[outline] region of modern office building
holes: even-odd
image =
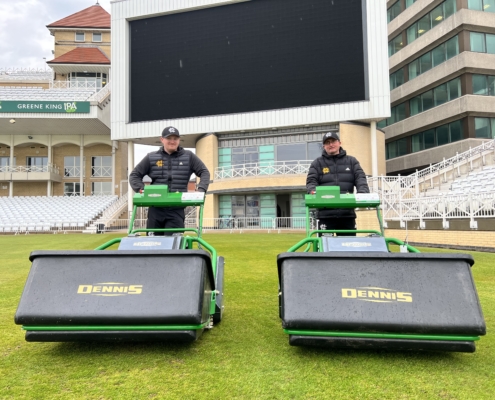
[[[110,140],[110,91],[111,87],[110,48],[110,14],[97,4],[46,26],[54,39],[53,59],[47,62],[47,69],[35,71],[21,68],[3,69],[0,75],[0,196],[123,195],[127,189],[127,144]]]
[[[495,0],[389,0],[387,4],[388,36],[391,100],[391,116],[377,124],[386,134],[386,169],[388,175],[406,175],[467,150],[495,137]]]
[[[205,217],[296,217],[304,215],[305,180],[309,165],[322,151],[322,134],[331,130],[340,130],[343,149],[359,159],[367,175],[385,175],[384,133],[376,128],[376,122],[391,115],[388,78],[385,0],[320,0],[309,2],[297,0],[188,0],[150,1],[126,0],[112,3],[112,139],[129,143],[129,167],[133,165],[132,148],[135,143],[158,145],[162,128],[171,125],[179,128],[183,147],[193,147],[212,173],[205,209]]]

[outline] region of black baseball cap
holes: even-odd
[[[332,138],[336,140],[340,141],[339,133],[334,131],[330,131],[332,132],[328,132],[323,135],[322,142],[325,143],[325,141],[331,138]]]
[[[166,127],[162,132],[161,136],[164,138],[174,135],[180,137],[180,134],[178,129],[174,127],[170,126],[168,127]]]

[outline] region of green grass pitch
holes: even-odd
[[[14,316],[30,266],[28,256],[31,251],[45,249],[93,249],[116,235],[84,235],[80,234],[54,235],[0,236],[0,399],[295,399],[491,399],[495,397],[495,309],[495,254],[472,252],[475,262],[473,271],[487,325],[487,336],[481,337],[475,354],[453,353],[417,353],[374,351],[355,351],[290,347],[278,316],[278,290],[276,256],[303,238],[303,234],[273,234],[205,234],[204,238],[225,258],[225,314],[222,322],[191,345],[177,345],[162,343],[122,344],[76,343],[26,343],[20,327],[14,324]],[[432,249],[420,249],[424,251],[441,251]]]

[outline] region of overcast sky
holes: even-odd
[[[46,67],[45,58],[47,62],[53,59],[54,40],[46,26],[70,15],[96,4],[96,0],[0,0],[0,68],[25,68],[42,69]],[[136,145],[135,162],[139,162],[147,152],[152,151],[158,147]],[[99,0],[99,4],[108,12],[111,13],[110,0]]]

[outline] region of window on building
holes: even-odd
[[[91,185],[91,195],[97,196],[102,195],[112,195],[112,183],[110,182],[92,182]]]
[[[404,46],[403,39],[402,41],[402,36],[401,34],[391,40],[388,45],[388,51],[389,57],[401,50]]]
[[[411,136],[411,150],[413,153],[430,148],[458,141],[463,138],[462,127],[462,121],[458,120],[448,124],[442,125],[433,129],[418,133]]]
[[[395,2],[390,8],[387,9],[387,21],[388,23],[397,17],[401,12],[401,6],[400,1]]]
[[[38,157],[40,156],[33,157],[30,156],[26,157],[26,165],[27,167],[31,167],[30,169],[34,171],[42,171],[44,167],[48,166],[48,157]]]
[[[80,196],[80,183],[78,182],[65,182],[64,185],[64,196]],[[83,185],[83,193],[84,191],[84,183]]]
[[[438,46],[431,51],[425,54],[408,64],[409,76],[409,80],[411,80],[455,56],[459,54],[458,37],[456,36]]]
[[[0,156],[0,168],[2,167],[6,167],[10,166],[10,157],[8,156]],[[14,157],[13,162],[13,166],[17,165],[16,164],[16,157]]]
[[[400,104],[391,108],[391,116],[385,120],[384,121],[380,121],[377,125],[377,127],[382,128],[389,126],[406,118],[405,102]]]
[[[482,11],[495,13],[495,0],[468,0],[468,8],[472,10]]]
[[[485,118],[477,117],[473,120],[475,120],[475,137],[480,138],[495,138],[495,118]]]
[[[92,41],[95,42],[102,42],[102,33],[93,33],[92,36]]]
[[[80,167],[80,157],[78,156],[65,156],[64,159],[64,177],[80,177],[81,170]],[[83,177],[85,176],[84,172],[85,166],[85,158],[83,158]]]
[[[404,72],[403,67],[390,75],[390,90],[392,90],[404,84]]]
[[[410,107],[410,115],[412,116],[425,111],[461,96],[461,90],[460,77],[450,81],[411,99],[409,103]]]
[[[70,75],[70,83],[71,87],[78,88],[83,88],[96,89],[98,90],[107,85],[107,74],[103,73],[78,72],[72,72]]]
[[[409,27],[408,27],[406,31],[407,35],[407,44],[409,44],[439,24],[452,15],[456,12],[456,0],[446,0],[430,12],[422,17],[417,21]]]
[[[83,32],[76,32],[75,35],[75,41],[78,42],[84,42],[85,40],[85,33]]]
[[[416,0],[406,0],[406,8],[410,7],[410,6],[416,2]]]
[[[495,54],[495,34],[488,34],[476,32],[470,32],[470,47],[471,51],[484,53]]]
[[[112,156],[97,156],[92,158],[92,172],[91,177],[112,177]]]

